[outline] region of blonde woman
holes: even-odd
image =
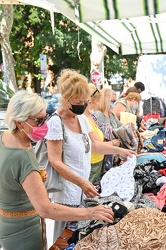
[[[84,114],[83,114],[87,107],[90,99],[91,91],[90,91],[86,77],[73,70],[67,69],[62,71],[58,78],[57,82],[61,95],[61,105],[57,111],[61,118],[64,125],[64,138],[60,118],[56,116],[51,117],[48,122],[48,132],[45,138],[47,139],[48,156],[51,164],[64,179],[64,187],[63,191],[58,192],[53,195],[53,201],[68,206],[79,206],[85,196],[92,198],[99,195],[96,189],[89,180],[89,178],[91,167],[90,163],[91,155],[91,149],[100,154],[111,153],[111,151],[116,154],[132,155],[133,151],[129,150],[120,151],[119,148],[113,147],[110,145],[105,145],[105,147],[99,142],[95,138],[91,138],[91,128]],[[61,222],[55,222],[54,229],[54,241],[57,239],[67,222]]]
[[[112,133],[112,131],[113,129],[124,125],[118,120],[116,116],[110,109],[110,103],[112,98],[113,92],[114,91],[108,88],[105,88],[100,91],[100,92],[102,96],[97,109],[92,115],[92,117],[95,122],[99,127],[102,131],[106,140],[111,140],[113,145],[118,146],[120,146],[120,144],[119,140],[115,139]],[[115,123],[114,127],[112,127],[112,123]]]
[[[90,83],[88,86],[91,94],[90,98],[88,102],[88,105],[84,113],[86,116],[91,127],[90,131],[89,136],[92,142],[91,164],[91,169],[90,176],[89,180],[93,183],[96,179],[100,177],[101,173],[102,166],[104,155],[116,154],[114,155],[121,154],[119,155],[127,154],[132,155],[133,151],[120,148],[114,145],[113,145],[112,141],[108,141],[108,142],[104,141],[104,135],[103,133],[95,122],[92,117],[92,114],[97,110],[102,97],[102,95],[95,85]]]

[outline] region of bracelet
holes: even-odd
[[[111,141],[113,146],[115,146],[115,143],[114,145],[113,141]]]

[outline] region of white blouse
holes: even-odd
[[[48,140],[63,140],[63,163],[67,165],[70,169],[72,171],[76,174],[87,180],[89,179],[91,164],[90,166],[91,148],[87,154],[86,149],[87,143],[85,140],[85,133],[89,140],[90,149],[91,147],[90,139],[88,135],[91,129],[90,125],[88,123],[87,119],[85,115],[78,115],[78,119],[81,127],[82,132],[81,134],[71,131],[65,124],[63,132],[61,120],[57,115],[51,117],[49,121],[47,122],[49,130],[45,138]],[[66,180],[64,182],[64,187],[63,191],[60,191],[53,194],[52,198],[55,202],[68,205],[79,205],[82,200],[83,196],[82,189],[76,185]]]

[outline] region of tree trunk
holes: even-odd
[[[101,73],[102,77],[102,81],[104,82],[104,73],[103,71],[104,57],[106,53],[107,49],[105,45],[94,37],[93,35],[92,38],[91,45],[92,51],[90,56],[91,64],[91,73],[97,71]]]
[[[0,30],[0,40],[2,53],[4,68],[4,80],[13,91],[15,92],[18,90],[17,87],[15,75],[14,64],[14,60],[10,43],[9,38],[13,23],[13,5],[2,5],[1,10],[1,14],[0,19],[1,17]]]

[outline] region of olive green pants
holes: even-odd
[[[102,169],[103,160],[97,163],[91,164],[91,170],[89,180],[90,182],[94,183],[95,180],[99,178],[100,178]]]

